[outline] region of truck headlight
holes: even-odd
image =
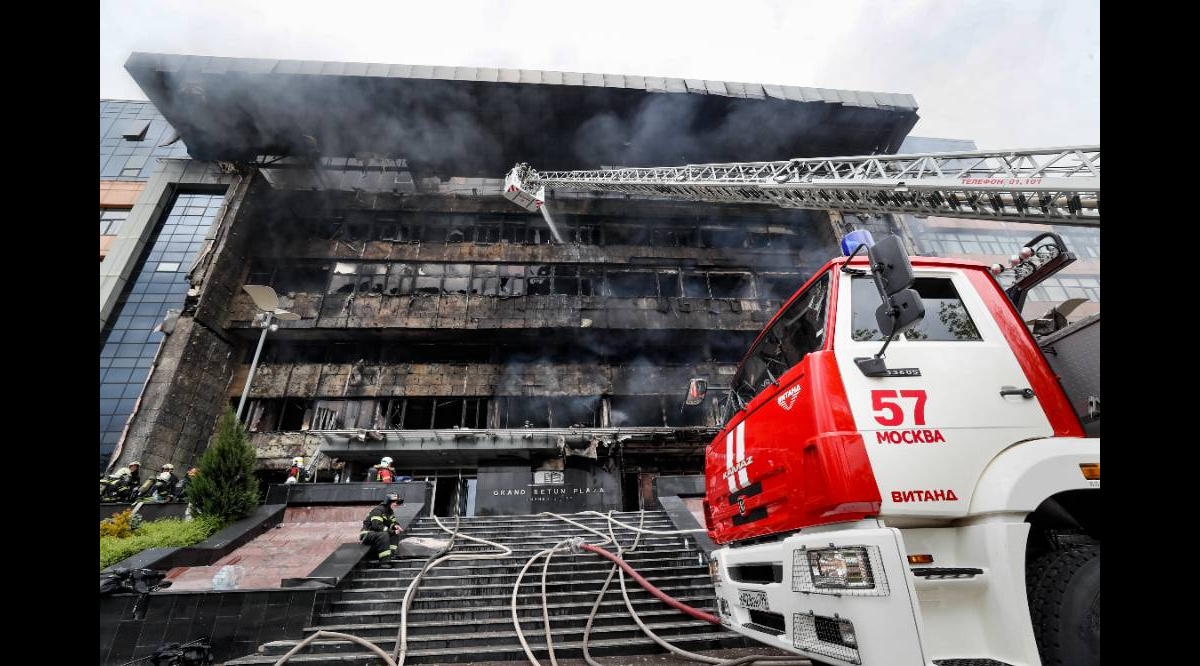
[[[831,589],[874,589],[875,583],[866,547],[852,547],[809,550],[807,554],[813,585],[818,588]]]

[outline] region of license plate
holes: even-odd
[[[766,593],[762,591],[744,590],[739,590],[739,604],[743,607],[747,609],[766,611],[769,609]]]

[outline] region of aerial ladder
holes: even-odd
[[[1016,281],[1005,291],[993,278],[1006,269],[961,259],[910,256],[894,235],[876,242],[865,229],[842,237],[842,253],[817,271],[762,329],[717,402],[723,427],[705,450],[704,526],[717,547],[708,555],[717,613],[709,619],[756,641],[832,666],[894,666],[1099,664],[1101,523],[1098,362],[1093,353],[1067,355],[1063,338],[1047,349],[1022,325],[1019,313],[1025,291],[1075,259],[1054,231],[1039,234],[1009,260]],[[720,203],[752,203],[865,215],[901,214],[1099,227],[1100,148],[1092,147],[796,159],[783,161],[540,173],[520,163],[506,176],[504,196],[527,210],[546,214],[547,190],[555,188]],[[1084,394],[1061,385],[1059,377],[1092,375],[1087,423],[1078,409]],[[693,378],[684,404],[704,405],[708,382]]]
[[[539,213],[545,206],[547,189],[588,190],[706,202],[771,204],[786,208],[829,210],[865,215],[902,214],[1093,227],[1100,224],[1100,146],[842,157],[803,158],[779,161],[539,172],[526,164],[517,164],[505,177],[504,196],[527,210]]]

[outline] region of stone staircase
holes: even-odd
[[[511,546],[513,554],[505,559],[444,563],[425,575],[409,611],[407,665],[526,660],[511,622],[510,595],[520,569],[533,554],[575,535],[594,543],[598,536],[546,515],[463,518],[459,532]],[[329,603],[315,626],[305,628],[306,636],[318,630],[336,631],[368,639],[389,653],[395,648],[404,591],[424,562],[424,558],[401,561],[390,571],[359,564],[343,584],[341,594]],[[581,658],[583,626],[612,563],[592,553],[573,555],[561,552],[552,559],[546,584],[556,656],[561,659]],[[706,564],[690,537],[644,535],[636,551],[625,556],[634,568],[666,593],[694,607],[713,613],[714,598]],[[659,601],[627,577],[631,601],[644,621],[657,635],[687,650],[705,650],[744,646],[748,643],[737,634],[687,616]],[[616,575],[594,621],[588,647],[593,656],[652,654],[665,652],[642,633],[627,612],[621,594]],[[541,607],[540,582],[543,559],[539,559],[525,574],[518,599],[518,612],[528,644],[540,660],[548,659]],[[290,660],[289,664],[378,664],[381,660],[352,641],[320,639]],[[230,666],[272,664],[304,637],[262,645],[257,654],[225,662]],[[406,536],[447,537],[430,518],[423,518],[411,525]],[[646,512],[645,529],[675,530],[664,512]],[[570,518],[607,534],[605,519],[571,514]],[[454,552],[486,552],[491,548],[459,540]],[[633,543],[634,532],[616,527],[617,540],[628,546]],[[638,513],[613,513],[618,520],[636,526]]]

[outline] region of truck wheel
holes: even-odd
[[[1046,554],[1027,564],[1026,582],[1033,629],[1043,666],[1092,666],[1100,664],[1100,546],[1096,544],[1065,549]]]

